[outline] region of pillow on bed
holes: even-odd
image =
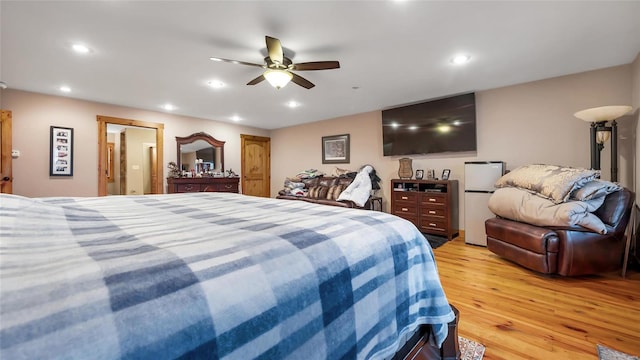
[[[324,186],[314,186],[309,189],[307,197],[317,199],[319,198],[323,198],[322,199],[326,198],[328,188]]]
[[[338,197],[343,190],[345,188],[341,185],[333,185],[328,188],[328,189],[326,197],[328,200],[337,200]]]
[[[603,180],[596,179],[587,183],[582,187],[576,190],[571,193],[570,199],[583,201],[601,197],[604,197],[609,194],[618,191],[622,189],[622,187],[615,183]]]
[[[549,165],[535,164],[518,167],[502,177],[495,184],[495,188],[514,187],[531,191],[558,204],[567,201],[572,191],[581,187],[587,183],[595,179],[599,175],[599,171]]]

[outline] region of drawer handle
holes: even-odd
[[[434,227],[438,226],[434,223],[429,223],[430,226]]]
[[[403,212],[407,212],[409,210],[407,208],[403,208],[401,209]]]
[[[226,185],[225,186],[226,189],[231,189],[233,186],[229,184],[228,184]]]
[[[438,201],[434,198],[429,198],[428,201],[431,202],[435,202]]]
[[[428,211],[429,214],[435,214],[436,212],[432,210]]]
[[[186,186],[185,184],[185,189],[189,191],[190,190],[192,189],[192,185],[188,184]]]
[[[404,200],[408,200],[408,198],[409,197],[405,196],[400,197]]]

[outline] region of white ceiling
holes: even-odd
[[[73,90],[64,96],[157,111],[167,102],[176,106],[175,114],[229,122],[234,115],[241,117],[240,124],[270,129],[381,109],[448,95],[497,87],[629,63],[633,61],[640,50],[640,1],[520,1],[516,2],[454,1],[199,1],[4,1],[0,2],[1,29],[0,77],[10,88],[49,94],[60,95],[59,87],[66,84]],[[264,35],[280,38],[287,56],[295,62],[339,60],[342,68],[335,70],[297,72],[317,85],[310,91],[291,83],[281,90],[274,89],[266,81],[252,87],[244,84],[261,74],[260,68],[208,60],[212,56],[261,64],[266,53]],[[450,58],[459,52],[472,55],[471,61],[463,66],[452,65]],[[79,55],[70,50],[74,42],[84,43],[92,49],[91,54]],[[212,79],[227,83],[222,89],[212,89],[206,85]],[[292,99],[302,105],[293,109],[285,106]]]

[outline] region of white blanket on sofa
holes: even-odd
[[[490,198],[488,205],[490,210],[495,214],[502,217],[539,226],[569,226],[578,225],[605,235],[607,231],[605,224],[596,216],[592,212],[596,210],[603,204],[605,196],[601,196],[583,201],[574,200],[556,204],[552,201],[539,196],[529,191],[513,187],[504,187],[496,190]]]

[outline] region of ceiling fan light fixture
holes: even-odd
[[[287,85],[291,80],[294,76],[289,72],[284,70],[274,69],[267,69],[263,75],[270,84],[277,89],[279,89]]]

